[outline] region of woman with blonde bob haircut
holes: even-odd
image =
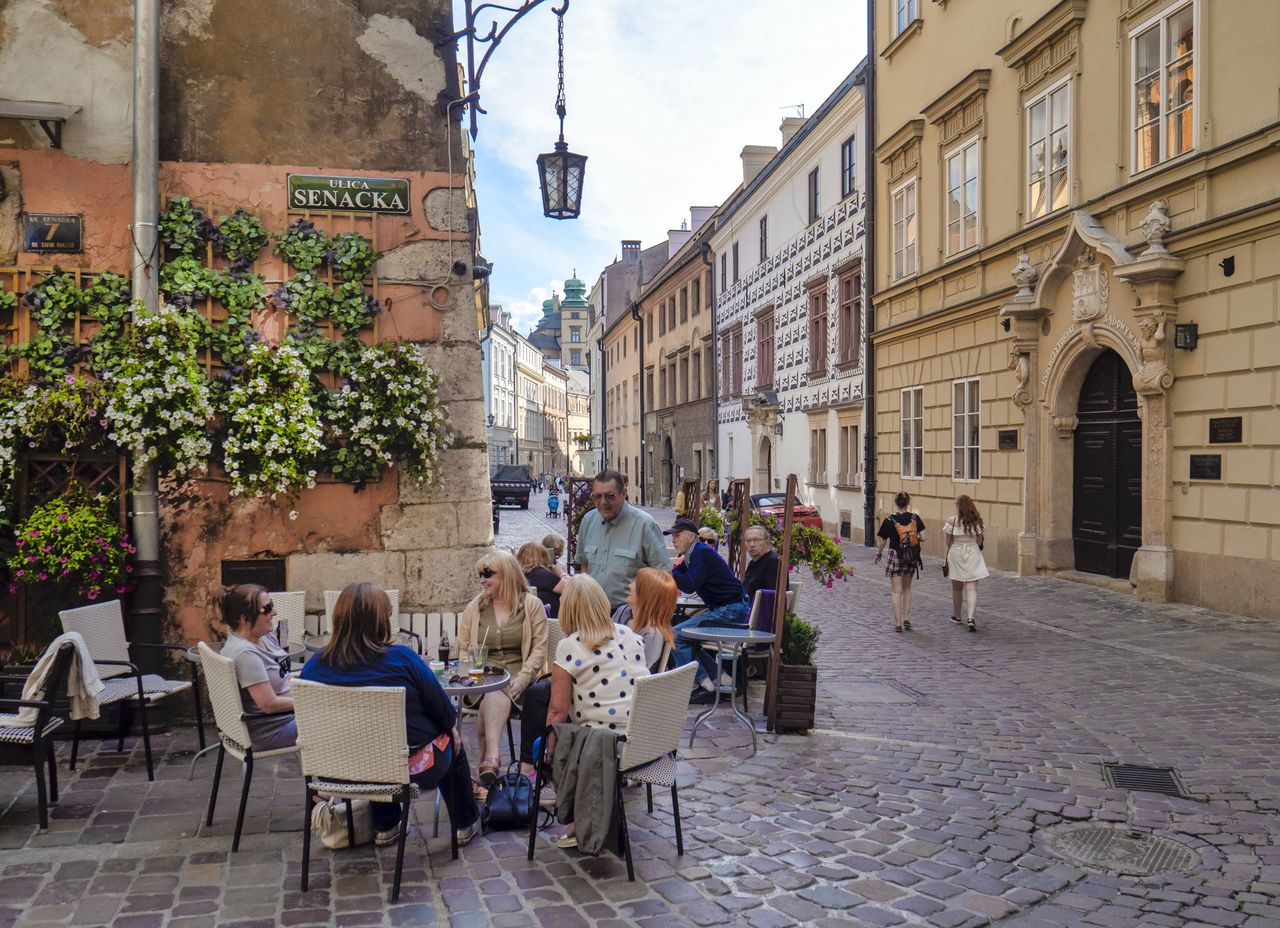
[[[645,644],[645,662],[651,672],[659,672],[666,668],[657,666],[665,646],[674,646],[675,639],[672,620],[679,590],[671,573],[653,568],[641,568],[629,587],[627,602],[614,611],[613,620],[616,624],[627,626],[641,637]]]
[[[607,596],[597,581],[585,574],[577,574],[567,580],[562,598],[560,623],[566,634],[557,647],[552,673],[550,704],[547,715],[548,725],[565,722],[622,732],[626,729],[636,680],[648,676],[644,641],[633,631],[612,621]],[[577,846],[571,831],[555,842],[562,847]],[[549,761],[555,746],[554,733],[548,736],[544,759]]]
[[[520,564],[512,554],[494,551],[476,562],[476,570],[482,590],[466,607],[461,618],[458,640],[459,654],[465,657],[472,648],[487,648],[486,664],[506,670],[512,678],[505,689],[484,694],[479,704],[478,735],[481,747],[479,779],[487,789],[496,781],[501,761],[501,738],[513,706],[521,707],[525,690],[547,670],[547,616],[541,600],[531,592]],[[531,765],[531,750],[522,744],[521,755]]]

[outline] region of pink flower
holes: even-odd
[[[128,550],[130,554],[136,554],[137,550],[135,546],[129,544],[128,549]]]
[[[128,573],[132,573],[134,569],[131,565],[125,565],[124,570]]]
[[[28,555],[26,559],[28,563],[34,563],[37,561],[37,557],[34,555]]]
[[[69,519],[69,514],[65,512],[61,512],[63,513],[59,513],[58,520],[64,522]]]
[[[128,592],[129,588],[123,585],[117,585],[114,591],[118,594],[122,594]]]
[[[15,543],[17,547],[23,547],[26,543],[26,539],[22,537],[15,538]]]
[[[10,582],[8,588],[8,593],[13,594],[17,592],[18,586],[16,582]]]
[[[88,589],[86,596],[90,600],[95,600],[98,596],[99,591],[96,587]]]
[[[25,576],[25,569],[20,569],[15,572],[15,577],[21,577]]]
[[[53,549],[51,545],[44,545],[41,550],[45,553],[50,553]]]
[[[49,578],[49,574],[43,571],[39,573],[38,578],[40,581],[44,581]]]

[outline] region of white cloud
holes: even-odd
[[[491,59],[481,90],[486,114],[480,115],[478,186],[485,253],[495,261],[494,289],[511,305],[530,300],[548,271],[565,275],[574,266],[589,286],[603,266],[615,258],[621,238],[639,238],[652,245],[687,218],[689,205],[716,205],[729,195],[741,180],[740,149],[747,144],[779,145],[779,121],[799,103],[811,114],[865,54],[865,5],[841,0],[574,0],[566,17],[567,140],[571,149],[589,155],[581,220],[561,223],[542,218],[534,161],[539,152],[551,150],[559,128],[554,111],[556,72],[555,19],[547,2],[515,26]]]
[[[564,295],[564,280],[551,280],[546,287],[536,286],[530,289],[527,298],[510,300],[505,302],[496,300],[492,302],[500,302],[504,310],[511,314],[513,327],[523,334],[528,335],[536,325],[543,312],[543,302],[554,294]]]

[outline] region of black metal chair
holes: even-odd
[[[65,720],[53,715],[55,701],[66,692],[67,679],[76,646],[68,641],[60,645],[52,666],[47,672],[42,700],[0,699],[0,722],[15,719],[20,709],[33,708],[38,712],[34,724],[28,727],[9,727],[0,725],[0,766],[32,766],[36,782],[40,829],[48,829],[48,804],[58,799],[55,753],[50,735]],[[0,685],[12,683],[25,684],[28,678],[20,675],[0,675]],[[47,763],[48,779],[46,786],[45,769]]]

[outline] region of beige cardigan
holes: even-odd
[[[547,653],[548,629],[545,608],[536,595],[525,593],[521,649],[523,664],[519,673],[513,678],[513,682],[520,681],[524,688],[548,670],[549,661]],[[480,594],[470,601],[464,610],[460,623],[458,645],[458,654],[464,654],[477,639],[480,620],[480,601],[484,594]]]

